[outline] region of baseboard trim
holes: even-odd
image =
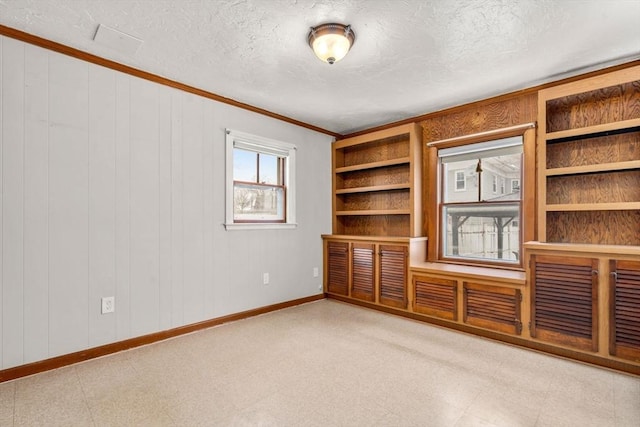
[[[62,367],[119,352],[125,350],[149,344],[230,322],[244,319],[314,301],[325,299],[325,294],[319,294],[249,310],[204,321],[162,331],[96,347],[31,363],[10,368],[0,371],[0,383]]]
[[[517,346],[571,360],[598,366],[633,375],[640,376],[640,366],[616,359],[610,359],[594,354],[590,354],[566,348],[514,336],[449,321],[429,316],[380,305],[364,301],[357,300],[344,296],[333,294],[326,294],[326,298],[371,309],[450,329]]]

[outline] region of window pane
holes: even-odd
[[[257,182],[257,153],[255,152],[234,148],[233,151],[233,177],[234,181]]]
[[[278,171],[278,162],[279,158],[277,156],[261,153],[260,152],[259,159],[259,183],[269,184],[276,185],[282,184],[280,181]]]
[[[520,188],[507,192],[505,188],[505,182],[521,178],[521,154],[510,154],[501,156],[485,157],[478,159],[447,162],[442,165],[444,177],[443,203],[492,201],[501,200],[520,200]],[[461,178],[464,174],[464,185],[461,185]],[[481,189],[477,186],[481,181]]]
[[[285,193],[284,188],[275,186],[234,183],[234,221],[285,221]]]
[[[477,200],[477,175],[474,171],[478,161],[463,161],[459,162],[443,164],[444,188],[443,200],[445,203],[456,202],[471,202]]]
[[[519,221],[520,210],[519,203],[480,203],[465,205],[447,206],[443,207],[442,217],[444,222],[443,227],[444,256],[447,257],[519,263],[520,238]]]

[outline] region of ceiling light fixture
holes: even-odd
[[[308,43],[318,58],[324,62],[332,64],[342,59],[349,51],[355,40],[355,34],[352,30],[350,25],[346,25],[335,23],[329,23],[320,25],[316,27],[312,27],[308,35]]]

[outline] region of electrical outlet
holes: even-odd
[[[263,283],[264,285],[268,285],[269,283],[269,273],[263,273]]]
[[[113,313],[115,310],[115,298],[116,297],[113,296],[109,297],[103,297],[101,300],[101,312],[102,314]]]
[[[314,267],[313,270],[313,277],[318,277],[319,275],[319,271],[318,267]]]

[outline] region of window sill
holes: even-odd
[[[294,229],[297,227],[297,223],[232,223],[228,224],[226,223],[222,225],[224,225],[227,231],[248,230],[257,230],[280,229]]]
[[[480,266],[473,266],[432,262],[411,263],[410,269],[416,273],[427,273],[451,276],[475,280],[489,280],[497,282],[501,282],[522,285],[526,285],[526,272],[517,270],[510,270]]]

